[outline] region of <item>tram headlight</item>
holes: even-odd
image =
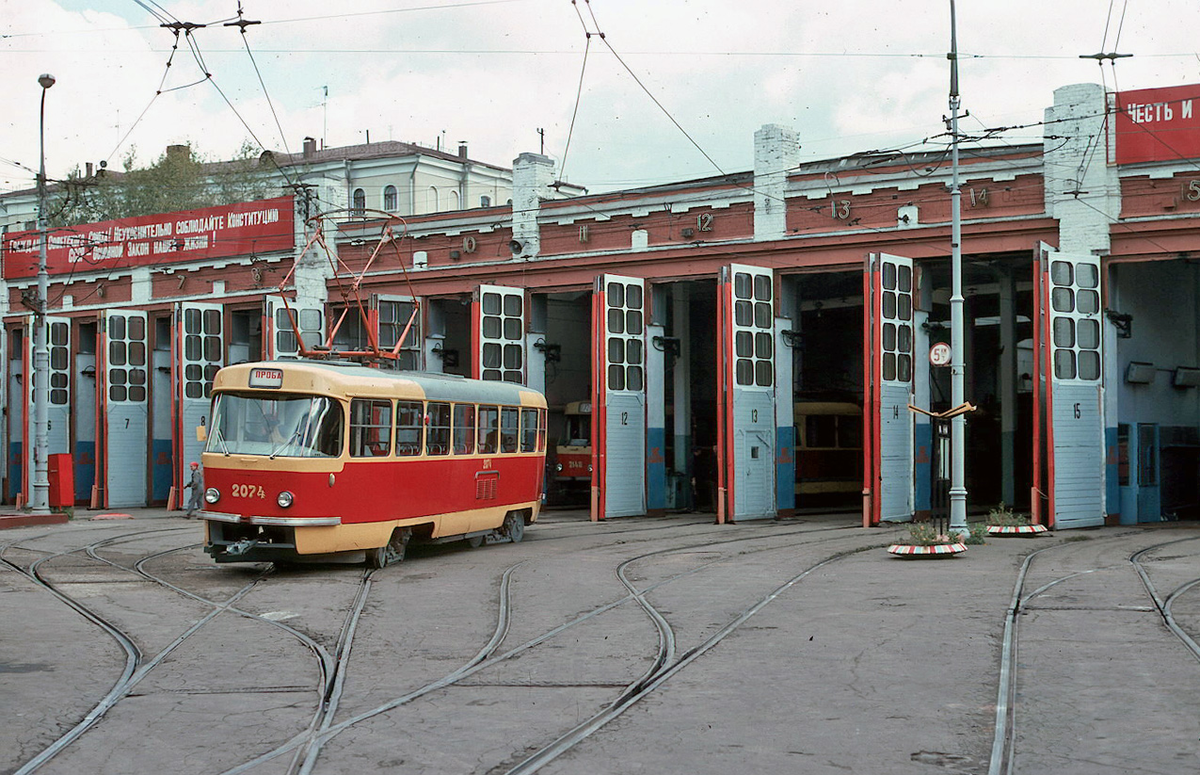
[[[278,505],[283,508],[288,508],[294,503],[294,497],[292,493],[288,491],[284,491],[278,494],[277,501]]]
[[[563,469],[563,467],[562,463],[556,463],[556,471],[560,473]]]
[[[589,463],[587,467],[587,470],[589,474],[591,474],[593,470],[593,468],[591,464]]]
[[[216,488],[210,487],[205,490],[204,497],[205,501],[210,504],[214,504],[218,502],[220,498],[220,492]]]

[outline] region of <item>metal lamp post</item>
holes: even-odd
[[[955,9],[954,0],[950,0],[951,20],[951,80],[949,97],[952,165],[951,202],[952,229],[951,234],[952,290],[950,301],[951,325],[951,402],[955,408],[965,404],[965,348],[964,301],[962,285],[961,223],[961,194],[959,174],[959,134],[958,127],[960,103],[957,51]],[[966,519],[967,491],[965,484],[965,454],[966,412],[960,412],[951,419],[951,485],[949,493],[950,519],[949,534],[967,535],[969,531]]]
[[[38,82],[42,89],[39,122],[39,151],[40,163],[37,183],[38,207],[39,255],[37,282],[37,295],[33,336],[34,340],[33,358],[34,364],[33,398],[35,427],[34,440],[34,461],[30,502],[30,511],[35,514],[49,514],[48,449],[49,445],[48,410],[49,388],[49,354],[47,338],[46,316],[48,289],[47,251],[48,239],[46,213],[46,179],[44,149],[44,116],[46,93],[55,82],[55,78],[47,73],[39,76]]]

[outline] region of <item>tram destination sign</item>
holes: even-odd
[[[255,388],[260,388],[277,389],[282,388],[283,382],[283,371],[279,369],[263,368],[253,368],[250,373],[248,381],[248,387]]]
[[[1129,164],[1145,162],[1177,162],[1181,160],[1200,158],[1200,84],[1120,92],[1116,93],[1115,140],[1112,161],[1117,164]]]
[[[50,275],[74,274],[131,267],[198,261],[290,250],[295,246],[293,196],[272,199],[51,229],[47,241],[47,270]],[[3,238],[3,275],[5,279],[36,277],[41,243],[37,229],[5,234]]]

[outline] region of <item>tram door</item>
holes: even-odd
[[[299,357],[301,340],[309,348],[324,343],[324,312],[319,306],[311,307],[302,306],[295,302],[285,305],[282,299],[275,297],[267,297],[265,301],[266,316],[268,325],[264,328],[265,356],[268,359]]]
[[[1043,407],[1035,411],[1046,420],[1045,438],[1047,521],[1052,528],[1098,527],[1104,523],[1105,459],[1101,342],[1100,260],[1095,256],[1062,254],[1043,245],[1039,250],[1038,273],[1035,284],[1035,311],[1039,326],[1037,364],[1047,388]],[[1035,500],[1040,511],[1041,501],[1035,492]],[[1043,450],[1035,450],[1035,461]],[[1034,485],[1041,479],[1038,471]]]
[[[473,354],[472,377],[477,379],[503,381],[521,384],[526,384],[525,295],[523,289],[489,285],[479,285],[475,292],[472,306],[473,330],[472,350]]]
[[[219,304],[184,302],[176,305],[174,313],[176,342],[173,369],[173,382],[176,407],[174,414],[175,463],[174,484],[177,496],[183,499],[190,472],[189,462],[199,462],[208,431],[211,391],[214,377],[224,363],[223,306]]]
[[[913,302],[914,272],[912,259],[886,254],[870,254],[866,261],[864,286],[867,357],[867,399],[864,403],[864,448],[868,450],[865,487],[869,493],[864,522],[907,521],[912,518],[914,506],[914,419],[908,407],[913,399]]]
[[[593,296],[593,364],[593,480],[591,514],[592,520],[646,514],[646,396],[645,341],[646,300],[644,279],[601,274],[596,280]]]
[[[776,513],[775,460],[775,305],[773,272],[769,269],[737,265],[722,267],[718,285],[719,367],[718,413],[719,433],[718,463],[724,490],[718,518],[725,516],[732,521],[773,517]]]
[[[103,463],[105,488],[103,502],[106,507],[131,507],[147,505],[147,473],[149,433],[147,346],[147,316],[145,312],[121,310],[104,312],[104,385],[103,389],[104,455]]]
[[[47,454],[70,453],[70,334],[71,322],[69,318],[47,316],[45,320],[48,351],[50,384],[47,403],[48,441]],[[20,380],[20,387],[10,394],[11,398],[21,397],[22,424],[20,453],[16,458],[20,466],[20,471],[15,480],[15,490],[23,493],[26,503],[31,498],[32,490],[34,439],[36,434],[33,391],[35,386],[34,347],[33,334],[35,322],[34,316],[28,314],[25,318],[21,373],[30,377]]]
[[[421,301],[412,297],[375,294],[371,297],[370,306],[378,344],[381,350],[392,351],[404,334],[404,342],[399,349],[395,368],[401,370],[424,370],[428,368],[423,351],[423,333]]]

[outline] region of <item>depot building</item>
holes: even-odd
[[[948,478],[947,442],[930,416],[951,409],[948,367],[951,231],[950,166],[947,154],[866,153],[800,164],[798,132],[768,124],[755,133],[753,171],[602,194],[564,191],[550,158],[526,152],[512,164],[511,201],[400,217],[357,208],[328,214],[305,192],[263,201],[75,227],[49,236],[50,445],[59,505],[127,507],[174,502],[201,450],[213,374],[226,363],[362,349],[370,339],[400,354],[401,367],[523,383],[545,392],[552,413],[547,501],[585,505],[595,519],[701,509],[729,522],[832,510],[866,524],[913,519],[937,508]],[[966,149],[960,164],[967,401],[966,481],[972,511],[1004,502],[1056,528],[1200,518],[1200,118],[1192,110],[1200,85],[1115,93],[1087,84],[1060,88],[1047,111],[1043,143]],[[36,292],[37,232],[11,230],[4,239],[6,401],[4,499],[19,504],[30,489],[32,318],[21,300]]]

